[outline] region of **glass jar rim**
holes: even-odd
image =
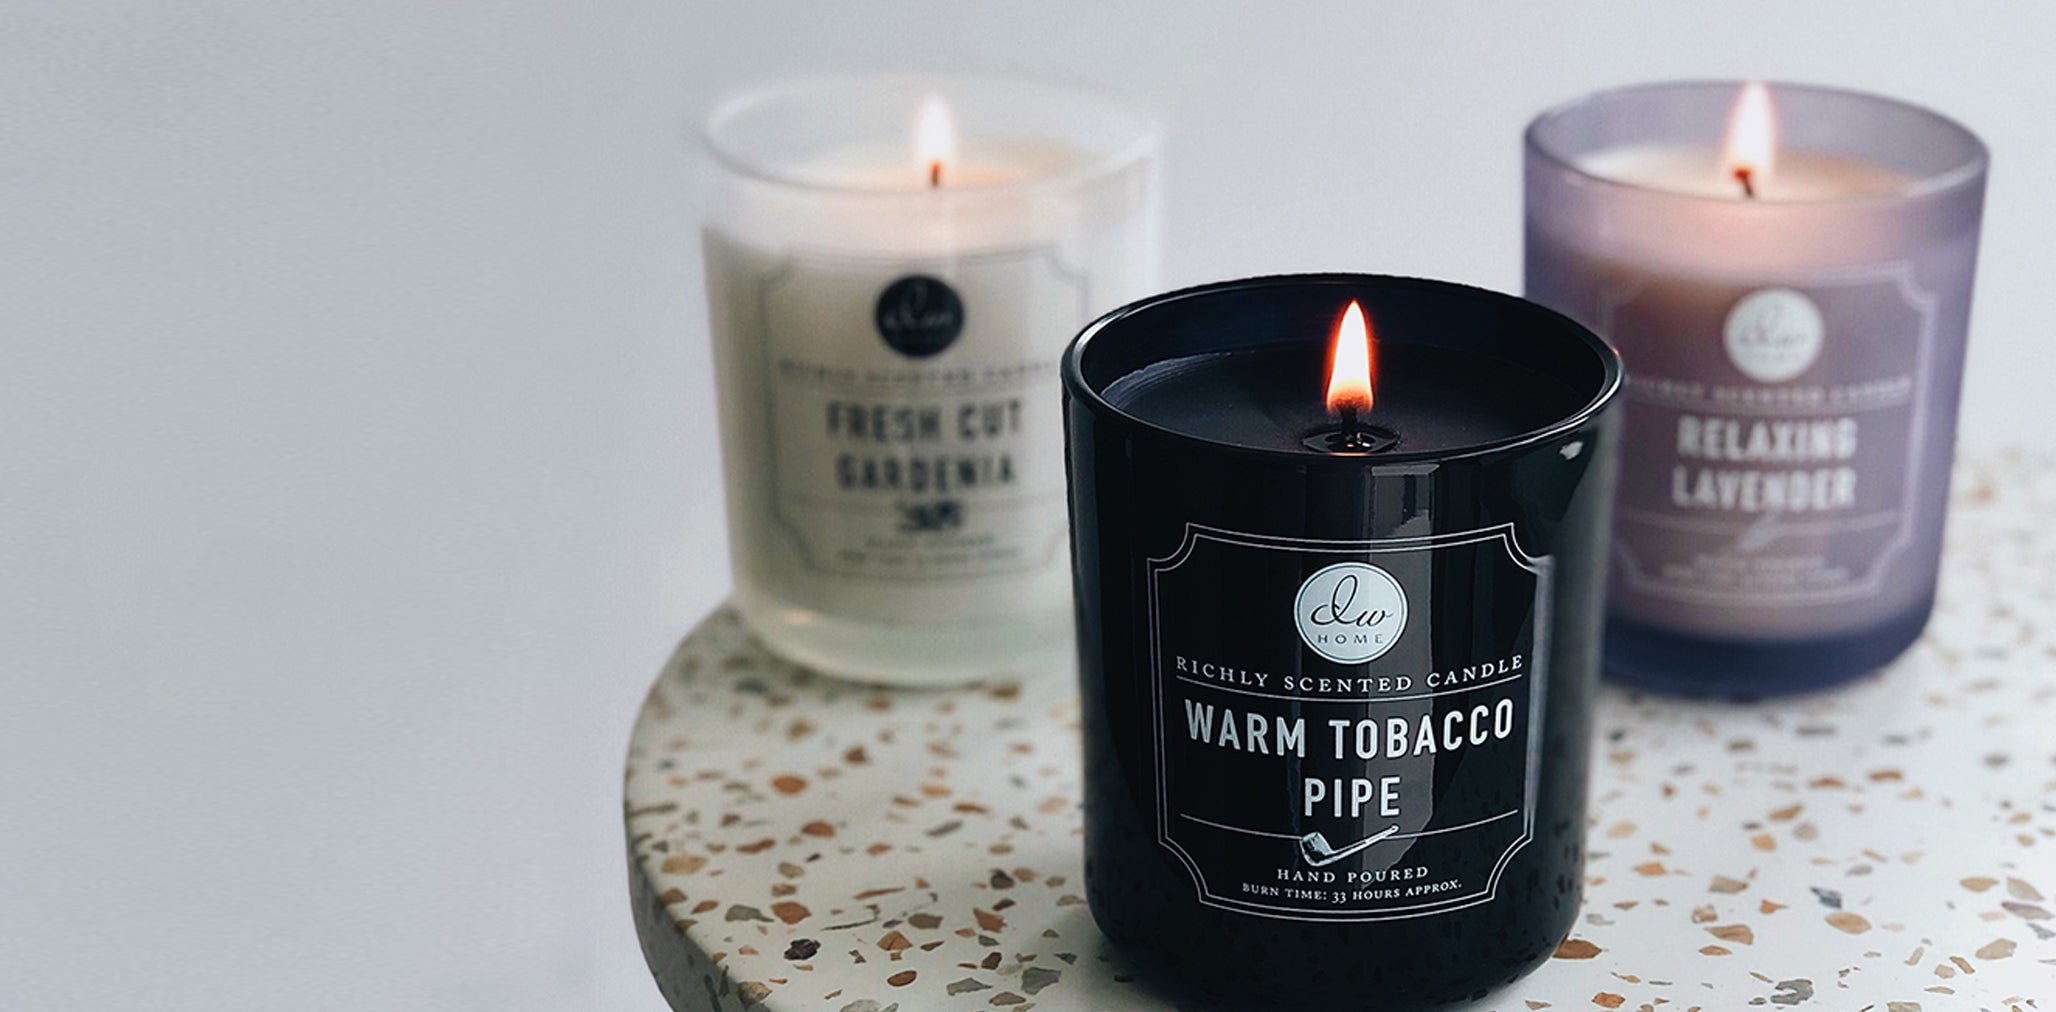
[[[1523,148],[1561,173],[1605,187],[1690,203],[1716,204],[1767,213],[1779,208],[1887,205],[1937,195],[1980,183],[1989,168],[1989,150],[1980,137],[1960,122],[1927,106],[1869,91],[1831,86],[1772,80],[1761,81],[1775,92],[1786,92],[1893,109],[1926,122],[1930,127],[1951,134],[1966,151],[1965,157],[1940,170],[1919,175],[1905,187],[1886,192],[1748,203],[1726,198],[1685,192],[1594,172],[1546,136],[1548,129],[1570,116],[1601,103],[1691,90],[1722,89],[1732,94],[1751,82],[1740,80],[1686,79],[1628,84],[1590,92],[1545,109],[1531,120],[1523,133]]]
[[[1127,100],[1090,87],[1042,78],[997,74],[894,74],[827,74],[788,79],[732,92],[718,101],[699,127],[699,143],[716,164],[737,177],[790,190],[827,195],[861,195],[868,199],[934,200],[979,193],[1018,193],[1065,188],[1117,174],[1153,156],[1162,131],[1157,119]],[[1113,127],[1106,132],[1120,135],[1118,142],[1085,147],[1090,155],[1061,170],[998,182],[974,182],[939,190],[885,187],[830,181],[785,170],[741,150],[729,133],[749,116],[767,114],[783,103],[846,100],[860,89],[942,92],[998,88],[1036,102],[1063,103],[1073,118],[1086,113]]]
[[[1060,364],[1061,381],[1069,394],[1085,404],[1093,414],[1172,444],[1220,454],[1308,468],[1347,467],[1386,471],[1486,460],[1544,445],[1588,426],[1618,400],[1626,372],[1618,352],[1589,329],[1557,311],[1520,297],[1459,282],[1390,275],[1329,272],[1261,276],[1209,283],[1158,294],[1115,309],[1086,326],[1066,348]],[[1184,432],[1127,410],[1106,397],[1106,387],[1087,378],[1085,360],[1096,338],[1166,305],[1227,293],[1273,288],[1369,286],[1486,300],[1556,326],[1595,359],[1599,374],[1588,399],[1560,419],[1527,430],[1458,447],[1365,455],[1318,455],[1256,447]]]

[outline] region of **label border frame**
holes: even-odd
[[[1156,764],[1155,787],[1157,843],[1177,857],[1192,879],[1200,905],[1267,919],[1319,923],[1355,923],[1406,920],[1453,912],[1489,903],[1497,898],[1500,881],[1515,856],[1533,840],[1538,797],[1552,627],[1554,557],[1532,555],[1520,546],[1512,522],[1466,531],[1385,539],[1341,540],[1298,538],[1242,532],[1187,521],[1179,548],[1167,556],[1147,558],[1152,735]],[[1528,673],[1530,705],[1522,798],[1522,833],[1496,860],[1483,891],[1378,912],[1340,911],[1324,914],[1214,895],[1199,864],[1169,833],[1169,802],[1164,775],[1167,731],[1163,717],[1164,681],[1158,578],[1188,561],[1202,539],[1262,549],[1355,554],[1375,566],[1374,553],[1416,551],[1497,540],[1514,563],[1536,575],[1531,665]],[[1453,694],[1478,688],[1468,687],[1429,695]]]
[[[1898,532],[1877,551],[1863,578],[1826,591],[1765,592],[1682,587],[1649,574],[1622,537],[1611,538],[1610,554],[1628,591],[1678,603],[1723,606],[1818,606],[1869,600],[1883,591],[1892,564],[1912,546],[1915,536],[1921,465],[1926,442],[1935,336],[1942,297],[1919,286],[1912,262],[1904,260],[1770,280],[1751,275],[1717,275],[1712,282],[1751,288],[1742,298],[1773,287],[1801,291],[1815,287],[1850,287],[1881,282],[1892,282],[1909,308],[1919,317],[1912,390],[1907,405],[1910,429],[1906,442],[1905,482],[1897,512]],[[1615,312],[1646,289],[1655,276],[1644,275],[1599,291],[1595,331],[1611,344]],[[1637,402],[1632,382],[1623,386],[1622,397],[1628,405]],[[1773,418],[1805,417],[1799,414],[1739,412]],[[1779,386],[1751,380],[1755,386]]]
[[[1056,243],[1048,242],[989,248],[957,255],[873,256],[860,252],[791,243],[777,253],[776,269],[757,276],[755,301],[759,328],[765,405],[771,405],[776,377],[771,308],[775,289],[789,281],[798,263],[807,262],[847,269],[878,269],[900,274],[926,272],[937,276],[959,265],[1016,260],[1025,263],[1045,261],[1052,274],[1077,293],[1080,319],[1089,319],[1092,285],[1091,273],[1067,268]],[[903,584],[942,582],[961,583],[996,577],[1016,577],[1048,569],[1068,539],[1068,522],[1060,527],[1044,548],[1040,560],[1018,565],[939,575],[931,573],[879,573],[850,569],[818,557],[803,524],[786,513],[785,499],[808,499],[802,494],[783,495],[779,480],[777,414],[773,409],[765,415],[767,435],[765,442],[770,527],[781,532],[803,566],[817,575],[836,579]],[[1033,503],[1062,500],[1067,493],[1060,487],[1054,493],[1016,497],[1015,501]],[[1060,386],[1060,378],[1052,371],[1051,383]]]

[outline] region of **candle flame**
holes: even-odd
[[[1340,414],[1346,412],[1369,412],[1373,402],[1373,363],[1371,349],[1371,337],[1364,313],[1359,303],[1352,301],[1337,324],[1332,341],[1326,402],[1329,412]]]
[[[929,186],[939,186],[945,166],[957,160],[957,128],[951,108],[940,96],[930,95],[921,102],[915,118],[913,141],[914,160]]]
[[[1723,173],[1739,181],[1746,195],[1753,197],[1773,171],[1776,147],[1777,123],[1768,87],[1760,82],[1751,82],[1743,87],[1736,100],[1727,133],[1723,161]]]

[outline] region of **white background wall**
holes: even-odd
[[[2056,103],[2049,84],[2056,4],[1515,3],[695,2],[9,2],[0,8],[0,832],[0,1007],[11,1009],[657,1009],[628,928],[618,825],[618,760],[637,700],[671,644],[726,588],[688,128],[721,89],[813,69],[987,69],[1060,76],[1141,95],[1168,116],[1166,283],[1299,269],[1380,269],[1518,288],[1518,131],[1533,111],[1596,87],[1648,78],[1762,75],[1882,90],[1951,111],[1985,136],[1995,155],[1964,427],[1971,444],[2042,446],[2056,414],[2043,367],[2056,292],[2045,276],[2056,213]]]

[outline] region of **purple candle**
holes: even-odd
[[[1526,134],[1527,295],[1589,325],[1620,350],[1628,370],[1626,434],[1613,543],[1606,665],[1609,675],[1645,686],[1697,694],[1750,697],[1799,691],[1852,678],[1890,662],[1918,636],[1933,605],[1987,160],[1984,146],[1962,126],[1931,112],[1875,96],[1811,87],[1695,83],[1636,86],[1595,95],[1539,116]]]

